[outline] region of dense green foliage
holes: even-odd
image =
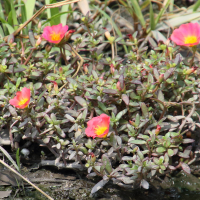
[[[29,32],[29,38],[15,37],[10,35],[7,42],[1,40],[0,49],[0,106],[0,124],[1,130],[8,129],[11,136],[15,138],[20,135],[23,140],[31,140],[47,147],[52,153],[58,163],[73,164],[74,168],[87,171],[88,177],[99,176],[103,178],[93,189],[91,193],[95,192],[110,180],[119,185],[127,184],[136,187],[141,185],[145,188],[149,187],[148,181],[157,175],[159,175],[181,168],[190,174],[189,164],[193,162],[192,148],[191,144],[194,140],[185,136],[188,131],[193,131],[200,126],[199,119],[199,88],[200,84],[198,64],[194,62],[192,57],[183,57],[180,53],[180,47],[176,47],[169,41],[156,43],[150,36],[141,44],[136,32],[131,36],[114,37],[108,41],[104,35],[105,30],[98,22],[98,18],[93,20],[87,15],[79,21],[83,29],[81,33],[75,33],[71,38],[70,42],[58,47],[43,40],[38,46],[34,35],[42,34],[43,27]],[[103,113],[111,117],[110,131],[106,138],[87,138],[85,131],[88,120]],[[8,103],[23,86],[31,89],[31,100],[27,109],[17,109]],[[58,90],[51,81],[57,81]],[[76,76],[76,69],[80,68]],[[192,72],[191,67],[196,67]],[[157,130],[160,125],[161,129]]]

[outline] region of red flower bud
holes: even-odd
[[[120,86],[120,82],[118,81],[116,85],[117,88],[120,92],[122,89]]]
[[[70,39],[71,35],[76,31],[74,30],[71,30],[67,31],[67,32],[65,36],[65,40],[66,42]]]
[[[56,81],[51,81],[54,85],[54,89],[56,94],[58,94],[59,90],[58,89],[58,85]]]
[[[159,77],[159,78],[158,82],[161,83],[163,82],[164,78],[164,74],[161,74]]]
[[[130,41],[133,42],[134,42],[134,39],[132,35],[131,34],[127,34],[127,36],[128,36]]]
[[[96,157],[94,153],[92,152],[88,154],[91,155],[91,161],[94,163],[96,161]]]
[[[185,74],[188,75],[195,72],[197,68],[198,67],[193,67],[191,68],[187,70],[186,70]]]
[[[157,125],[157,129],[155,130],[155,134],[158,135],[160,133],[161,127],[160,125]]]
[[[86,75],[88,72],[88,68],[89,64],[87,63],[86,62],[83,66],[83,69]]]
[[[114,74],[115,68],[113,64],[111,64],[110,67],[111,74]]]
[[[37,40],[35,46],[37,47],[41,44],[42,40],[42,39],[41,35]]]
[[[60,76],[61,75],[63,74],[63,70],[61,66],[59,69]]]

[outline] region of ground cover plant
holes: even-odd
[[[190,165],[194,164],[198,159],[195,152],[199,137],[196,133],[200,128],[199,118],[200,112],[199,107],[200,75],[198,55],[198,46],[200,38],[200,24],[192,22],[181,25],[167,35],[158,31],[153,33],[162,13],[157,18],[156,24],[151,20],[149,27],[143,28],[127,35],[115,35],[108,24],[108,17],[102,18],[106,21],[99,24],[99,18],[92,18],[90,13],[84,15],[75,10],[73,14],[77,14],[79,30],[75,25],[73,15],[68,15],[68,24],[57,23],[47,24],[41,20],[28,31],[28,35],[19,35],[11,34],[7,37],[3,36],[0,43],[0,85],[0,119],[1,132],[8,131],[11,146],[14,151],[21,147],[20,142],[30,141],[46,148],[55,159],[47,162],[55,166],[83,171],[89,179],[97,176],[101,178],[91,191],[92,195],[110,181],[120,186],[134,188],[142,187],[148,189],[151,182],[156,177],[164,178],[165,174],[172,174],[183,169],[187,173],[191,173]],[[141,17],[136,11],[135,17],[143,24]],[[182,49],[189,55],[184,56],[180,53]],[[165,12],[169,4],[160,11]],[[9,31],[10,26],[6,25],[5,30]],[[152,4],[148,5],[152,14]],[[155,38],[155,33],[159,33],[159,37]],[[196,10],[198,4],[194,4]],[[145,31],[145,36],[141,37]]]

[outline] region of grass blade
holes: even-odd
[[[10,35],[11,34],[14,32],[14,28],[9,24],[8,23],[6,20],[0,17],[0,22],[1,20],[2,24],[6,26]]]
[[[198,7],[199,9],[200,4],[200,0],[199,0],[194,4],[193,11],[197,11]]]
[[[132,5],[134,9],[135,13],[143,28],[146,28],[146,24],[144,18],[140,7],[137,1],[135,0],[131,0]]]
[[[4,39],[2,38],[6,35],[4,35],[4,32],[1,26],[0,29],[0,39]],[[6,27],[6,26],[5,25],[5,27]]]
[[[122,37],[122,33],[121,32],[118,28],[116,24],[114,22],[110,17],[109,15],[108,15],[103,11],[99,8],[95,6],[93,6],[93,7],[106,17],[110,22],[119,36]],[[125,52],[128,53],[128,51],[126,45],[123,45]],[[124,41],[123,39],[122,41]]]
[[[16,12],[14,7],[14,3],[13,0],[11,0],[10,6],[11,6],[12,22],[13,21],[14,30],[17,30],[18,26],[18,24]]]
[[[5,25],[3,24],[2,23],[1,33],[0,33],[3,38],[4,36],[4,32],[6,36],[7,34],[8,36],[8,31]],[[0,5],[0,17],[5,20],[4,11],[1,4]],[[3,32],[3,36],[2,34]]]
[[[158,23],[160,19],[163,15],[169,5],[169,4],[171,0],[168,0],[166,4],[161,10],[156,18],[155,23],[156,26],[157,24]]]
[[[73,11],[65,11],[67,12],[62,12],[58,13],[47,20],[42,23],[42,26],[47,23],[52,21],[53,20],[55,19],[53,18],[58,18],[60,16],[66,15],[66,13],[73,13]],[[66,26],[66,23],[65,24]]]
[[[50,22],[51,25],[55,25],[60,24],[60,17],[55,17],[50,19],[52,19]],[[51,18],[52,17],[59,13],[59,8],[57,7],[53,8],[50,9],[51,14]],[[57,0],[51,0],[50,3],[52,4],[53,3],[57,3]]]
[[[150,4],[150,8],[149,6],[150,10],[150,24],[151,30],[154,30],[155,29],[155,25],[154,14],[151,2]]]
[[[20,161],[19,148],[18,148],[16,152],[16,160],[19,170],[20,174],[21,173],[20,166]]]
[[[9,0],[4,0],[5,12],[8,16],[8,12],[9,13],[11,9]],[[2,4],[2,3],[1,2],[1,4]]]
[[[35,0],[25,0],[27,1],[23,0],[25,5],[26,13],[26,20],[30,19],[33,15],[34,10],[35,6]],[[32,25],[31,21],[27,26],[29,31],[30,28],[31,30],[31,23]]]
[[[169,7],[169,11],[172,12],[173,12],[174,0],[171,0]]]
[[[50,19],[51,17],[51,13],[50,9],[45,10],[47,11],[47,18]],[[50,4],[50,0],[45,0],[45,4],[48,5],[46,4]]]
[[[27,21],[27,17],[25,16],[27,16],[26,12],[26,8],[24,3],[22,0],[21,4],[22,2],[22,5],[20,9],[21,9],[21,13],[20,11],[21,15],[22,23],[26,22]],[[23,30],[23,34],[27,35],[28,33],[28,27],[24,27]]]
[[[68,14],[62,14],[60,17],[60,22],[61,22],[63,26],[67,24],[67,18]],[[68,5],[63,5],[61,9],[61,13],[67,12],[65,13],[69,12],[69,8],[70,4],[66,4]]]

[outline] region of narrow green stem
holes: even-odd
[[[193,54],[192,58],[190,62],[190,67],[192,67],[194,61],[196,50],[197,52],[197,46],[193,46],[192,48]]]

